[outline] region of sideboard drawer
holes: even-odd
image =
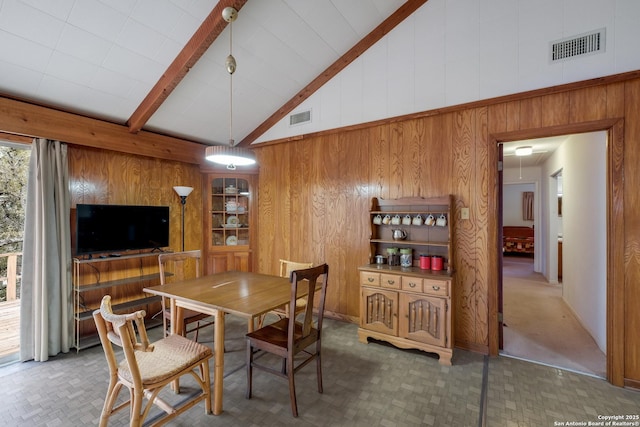
[[[402,287],[401,285],[402,290],[417,292],[423,292],[423,279],[414,277],[407,276],[403,276],[402,279]]]
[[[449,294],[450,280],[443,280],[423,279],[423,293],[427,294],[439,296],[448,296]]]
[[[360,272],[360,276],[361,284],[367,286],[380,286],[380,274],[378,273],[366,272]]]
[[[380,274],[380,286],[384,288],[397,289],[401,289],[401,284],[402,278],[400,275],[384,274]]]

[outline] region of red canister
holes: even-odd
[[[432,256],[431,263],[431,269],[435,271],[439,271],[443,269],[443,257],[441,256]]]
[[[421,254],[420,257],[420,269],[422,269],[427,270],[431,268],[431,257],[428,255]]]

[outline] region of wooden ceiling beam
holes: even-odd
[[[239,11],[248,0],[220,0],[214,8],[171,64],[128,120],[127,125],[131,133],[136,133],[142,129],[149,119],[153,115],[190,70],[222,32],[228,24],[222,17],[222,10],[226,7],[232,6]]]
[[[204,146],[198,143],[145,131],[132,135],[126,126],[108,122],[54,109],[7,98],[0,96],[0,137],[5,138],[9,134],[32,138],[37,137],[58,140],[66,143],[174,161],[203,165],[207,163],[204,157]],[[18,142],[28,142],[24,139],[9,139]]]
[[[325,70],[310,83],[295,95],[241,141],[236,145],[247,147],[261,135],[273,126],[310,96],[382,38],[424,4],[429,0],[408,0],[403,5]]]

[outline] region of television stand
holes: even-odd
[[[151,318],[152,314],[161,310],[160,297],[146,294],[143,288],[160,284],[158,254],[153,252],[144,253],[104,254],[85,259],[73,258],[74,329],[75,345],[77,351],[100,344],[95,327],[92,315],[93,311],[99,308],[103,296],[108,294],[112,296],[114,310],[125,311],[144,310],[149,314],[145,320],[147,327],[157,326],[163,322]]]

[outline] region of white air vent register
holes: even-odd
[[[550,58],[551,62],[570,59],[571,58],[604,52],[605,50],[605,29],[603,28],[598,30],[552,42],[550,48]]]

